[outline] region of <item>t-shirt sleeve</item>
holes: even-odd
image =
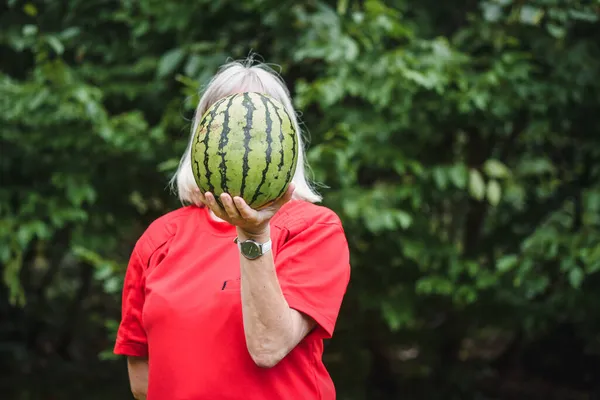
[[[146,334],[142,324],[142,313],[145,297],[145,293],[144,265],[137,246],[136,246],[130,258],[126,271],[122,293],[122,310],[121,321],[117,333],[116,344],[115,342],[114,353],[122,355],[143,357],[148,355],[148,351]]]
[[[331,338],[350,276],[349,253],[347,241],[341,223],[328,222],[326,223],[316,223],[306,227],[286,241],[275,255],[275,261],[282,291],[290,307],[299,311],[313,318],[317,323],[323,338]]]

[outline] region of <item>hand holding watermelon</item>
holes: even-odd
[[[252,208],[239,196],[232,197],[226,193],[221,194],[220,199],[223,206],[219,205],[212,193],[207,192],[203,195],[203,201],[212,211],[217,217],[241,229],[247,236],[252,237],[263,235],[268,232],[270,220],[284,204],[291,200],[295,185],[291,182],[285,194],[277,200],[257,210]]]

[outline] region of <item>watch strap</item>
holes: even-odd
[[[272,241],[270,238],[268,241],[262,244],[261,245],[261,250],[262,254],[268,253],[271,250],[272,246]]]

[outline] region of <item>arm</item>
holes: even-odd
[[[241,279],[241,288],[243,323],[248,350],[252,358],[257,365],[264,368],[270,368],[279,362],[310,332],[315,325],[315,321],[309,317],[289,307],[281,289],[276,272],[272,252],[269,252],[254,260],[249,260],[240,255]],[[238,236],[240,240],[253,239],[260,243],[268,242],[270,232],[268,228],[262,233],[255,235],[250,235],[238,227]]]
[[[255,260],[249,260],[240,255],[242,308],[244,329],[248,351],[256,364],[261,367],[266,368],[274,366],[286,356],[311,330],[316,324],[311,318],[289,307],[281,289],[276,273],[272,251]],[[217,204],[212,193],[199,194],[203,203],[207,204],[216,216],[236,226],[239,239],[243,241],[250,238],[262,242],[267,241],[270,236],[269,221],[279,208],[291,199],[294,188],[292,183],[284,196],[270,206],[260,211],[253,210],[239,197],[232,199],[228,194],[221,194],[224,209]]]
[[[133,396],[136,400],[146,400],[148,385],[148,357],[135,357],[129,356],[127,358],[127,362],[130,386]]]
[[[331,337],[349,277],[348,248],[339,220],[327,219],[304,228],[278,249],[277,262],[286,268],[275,268],[272,251],[254,260],[248,260],[240,254],[242,313],[246,342],[250,354],[257,365],[264,367],[274,366],[284,357],[315,327],[318,337],[326,338]],[[282,205],[291,199],[293,188],[292,183],[285,197],[260,210],[253,210],[239,197],[232,198],[226,194],[220,195],[224,208],[217,204],[212,193],[203,194],[203,201],[216,216],[236,226],[239,240],[243,241],[250,238],[263,243],[267,241],[270,235],[269,221]],[[298,251],[309,247],[310,251]]]
[[[142,321],[142,314],[145,301],[145,279],[144,274],[145,266],[152,262],[143,248],[149,248],[144,235],[136,244],[129,261],[126,272],[122,296],[122,315],[117,334],[114,350],[115,354],[127,356],[127,366],[131,390],[135,399],[140,400],[146,400],[148,385],[148,347],[146,333]],[[166,253],[168,246],[162,246],[160,250]],[[157,253],[157,259],[161,259],[161,253]],[[165,242],[157,240],[158,244]]]

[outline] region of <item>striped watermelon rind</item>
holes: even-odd
[[[297,134],[291,119],[281,103],[269,96],[255,92],[244,92],[230,95],[220,99],[211,106],[202,117],[195,131],[191,149],[192,172],[197,185],[203,193],[211,191],[221,206],[219,196],[223,193],[242,197],[248,205],[255,209],[259,209],[280,198],[284,195],[295,173],[299,150]]]

